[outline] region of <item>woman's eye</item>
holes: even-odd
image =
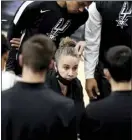
[[[74,71],[77,70],[77,67],[74,67],[73,69]]]
[[[70,68],[68,67],[64,67],[65,70],[68,70]]]

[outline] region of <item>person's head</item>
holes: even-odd
[[[41,35],[36,35],[30,38],[25,42],[24,43],[22,47],[22,53],[19,58],[20,65],[24,67],[22,68],[26,67],[30,69],[35,73],[35,72],[37,73],[46,71],[48,69],[54,55],[56,48],[54,44],[51,39],[45,36],[40,34]]]
[[[76,13],[83,12],[85,7],[88,7],[91,3],[91,1],[81,1],[74,0],[70,1],[59,1],[57,2],[62,4],[62,6],[65,5],[69,13]]]
[[[63,81],[60,82],[63,82],[64,80],[61,78],[63,78],[67,81],[64,83],[62,84],[64,84],[68,82],[68,81],[72,81],[73,79],[77,77],[78,71],[79,59],[80,61],[78,54],[76,50],[75,51],[76,42],[69,38],[69,37],[65,37],[67,38],[62,39],[59,45],[59,47],[56,52],[55,55],[55,67],[56,71],[59,75],[61,77],[57,77],[61,79],[58,79],[60,80],[62,79]]]
[[[1,35],[1,56],[2,68],[1,66],[2,70],[3,70],[5,66],[6,62],[7,61],[10,48],[10,45],[8,41],[4,35],[2,33]]]
[[[129,48],[125,46],[116,46],[111,48],[110,48],[107,53],[106,55],[106,59],[108,71],[105,72],[106,77],[111,81],[112,80],[117,83],[126,83],[131,81],[132,79],[132,50]]]

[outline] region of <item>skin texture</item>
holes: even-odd
[[[55,69],[59,71],[60,75],[64,78],[68,80],[71,80],[77,77],[78,73],[79,58],[78,58],[71,56],[60,56],[60,58],[58,64],[55,64]]]
[[[67,7],[68,12],[71,13],[76,13],[83,12],[85,7],[88,7],[91,3],[92,2],[84,1],[79,1],[73,0],[71,1],[57,1],[58,5],[61,7]]]
[[[20,46],[21,39],[19,38],[12,38],[14,39],[10,40],[11,46],[14,47],[19,48]]]
[[[92,78],[91,79],[87,79],[85,84],[85,88],[90,99],[95,99],[98,97],[94,94],[96,93],[98,96],[100,94],[99,91],[96,79]],[[93,93],[93,91],[94,91],[94,92]]]
[[[72,1],[66,1],[66,5],[69,13],[76,13],[83,12],[86,6],[88,6],[87,2],[82,1],[80,2],[74,0]]]

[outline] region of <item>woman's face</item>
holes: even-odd
[[[78,58],[71,56],[61,56],[59,60],[57,65],[57,69],[60,75],[65,79],[70,81],[75,78],[77,77],[78,73],[79,58]]]

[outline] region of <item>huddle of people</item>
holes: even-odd
[[[117,4],[116,2],[67,1],[47,2],[40,2],[26,1],[21,6],[16,13],[8,33],[8,40],[1,34],[2,49],[1,53],[2,67],[2,85],[1,126],[2,140],[26,140],[39,140],[43,139],[48,140],[75,140],[79,139],[84,140],[95,140],[100,139],[104,140],[108,139],[113,140],[131,140],[132,104],[132,73],[132,53],[130,40],[122,37],[126,36],[130,37],[130,32],[125,26],[121,33],[119,27],[113,31],[118,33],[123,40],[115,40],[115,35],[111,40],[110,36],[115,27],[115,23],[109,24],[107,20],[113,22],[114,14],[108,18],[104,13],[105,10],[108,15],[111,11],[112,5]],[[80,81],[77,77],[78,73],[78,68],[83,49],[84,47],[84,65],[86,81],[86,90],[90,99],[90,104],[86,107],[84,106],[83,93],[83,88]],[[83,41],[78,42],[66,36],[70,36],[73,32],[85,22],[85,39],[86,43]],[[123,6],[130,7],[130,12],[132,12],[131,3],[121,1],[119,7]],[[25,35],[21,39],[22,31],[25,31]],[[105,28],[108,24],[110,26],[110,30]],[[6,60],[7,61],[6,68],[6,72],[4,68]],[[88,11],[84,8],[89,5]],[[25,20],[30,16],[30,20]],[[127,27],[131,30],[131,25]],[[107,37],[107,32],[111,33]],[[128,23],[131,23],[131,17]]]
[[[111,95],[103,100],[98,102],[92,103],[85,108],[83,98],[83,91],[81,83],[77,77],[77,73],[80,57],[75,48],[76,42],[69,38],[65,38],[60,42],[60,46],[55,53],[56,47],[52,41],[44,35],[37,35],[28,39],[23,45],[22,53],[19,57],[19,62],[22,67],[22,75],[21,80],[18,80],[15,85],[11,88],[2,92],[2,114],[1,118],[2,128],[2,139],[6,140],[11,139],[44,139],[48,140],[52,139],[57,140],[67,139],[76,140],[78,133],[81,140],[92,139],[96,139],[100,138],[105,139],[108,137],[111,139],[122,139],[123,134],[127,140],[131,139],[131,131],[130,127],[131,117],[131,109],[132,101],[131,78],[132,50],[125,46],[117,46],[112,48],[108,51],[106,59],[108,67],[105,71],[105,74],[111,85],[112,91]],[[1,47],[3,49],[7,44]],[[54,68],[50,69],[54,66]]]

